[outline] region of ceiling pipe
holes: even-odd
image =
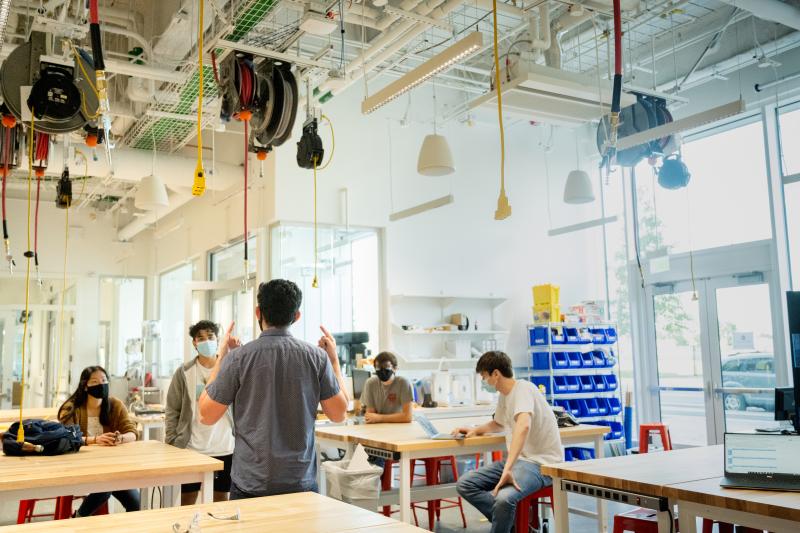
[[[757,17],[764,20],[778,23],[796,30],[800,30],[800,9],[791,5],[778,0],[719,0],[724,3],[750,12]]]
[[[130,222],[118,230],[116,238],[120,241],[129,241],[143,231],[148,229],[159,220],[182,207],[194,198],[189,190],[182,189],[180,192],[168,193],[168,199],[169,203],[168,207],[154,211],[145,212],[142,216],[137,216]]]

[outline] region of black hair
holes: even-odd
[[[483,354],[479,359],[476,366],[476,373],[480,373],[485,372],[491,375],[494,370],[499,370],[502,375],[507,378],[513,378],[513,372],[511,360],[507,354],[501,351],[490,351]]]
[[[302,292],[294,282],[283,279],[275,279],[268,282],[259,284],[257,299],[262,318],[269,326],[278,327],[287,327],[293,323],[302,303]]]
[[[393,353],[388,351],[384,351],[379,353],[376,357],[374,361],[374,366],[376,369],[381,368],[384,363],[389,362],[396,369],[398,366],[398,361],[396,355]]]
[[[61,412],[66,404],[71,402],[74,410],[87,404],[88,394],[86,389],[88,381],[90,380],[93,373],[98,370],[103,372],[108,380],[108,373],[102,366],[88,366],[81,373],[78,385],[75,391],[64,403],[59,410],[59,417],[61,417]],[[110,425],[110,402],[108,396],[101,401],[99,420],[104,427]]]
[[[211,321],[207,320],[201,320],[189,328],[189,335],[194,341],[199,334],[203,330],[211,332],[217,337],[219,336],[219,326],[215,323]]]

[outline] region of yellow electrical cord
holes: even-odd
[[[325,170],[329,165],[333,159],[334,154],[335,150],[335,137],[333,125],[331,120],[326,115],[322,115],[322,119],[326,120],[329,126],[331,134],[331,149],[329,157],[326,163],[317,170],[321,171]]]
[[[70,46],[72,49],[75,60],[83,74],[84,78],[88,83],[97,98],[99,99],[99,94],[95,86],[83,65],[83,61],[81,59],[76,47],[70,42]],[[94,114],[90,113],[86,107],[85,96],[84,92],[80,90],[81,98],[82,108],[86,117],[89,119],[95,119],[101,115],[98,110]]]
[[[29,295],[31,255],[29,252],[31,248],[31,191],[33,176],[33,153],[34,131],[34,109],[31,107],[31,120],[28,147],[29,164],[28,187],[27,220],[27,251],[25,255],[26,259],[25,302],[24,320],[23,325],[23,335],[21,347],[22,359],[19,416],[19,425],[17,433],[17,442],[24,443],[23,412],[24,398],[25,392],[26,350],[26,345],[29,316]]]
[[[63,317],[64,311],[64,303],[67,287],[67,264],[68,250],[69,228],[69,215],[70,203],[65,210],[65,238],[64,251],[63,274],[62,288],[60,300],[59,319],[59,344],[57,374],[53,399],[53,408],[57,405],[60,388],[63,364],[63,343],[64,321]],[[75,153],[83,158],[84,164],[84,178],[82,183],[80,195],[83,195],[88,177],[88,160],[84,153],[79,150],[75,150]]]
[[[507,199],[504,184],[505,157],[504,136],[504,131],[502,111],[502,98],[501,81],[499,61],[498,36],[497,7],[497,0],[493,0],[493,40],[495,75],[495,89],[497,96],[498,119],[499,123],[501,156],[500,178],[501,182],[500,193],[498,200],[498,206],[495,215],[495,220],[502,220],[511,215],[511,208]]]
[[[313,197],[314,219],[313,226],[314,224],[314,251],[313,255],[314,267],[314,277],[312,281],[312,288],[318,288],[319,286],[318,280],[317,263],[318,241],[317,207],[317,169],[316,162],[317,164],[316,156],[312,157],[313,165]]]
[[[204,77],[203,56],[204,4],[205,0],[199,0],[199,6],[198,49],[198,62],[199,66],[198,77],[199,81],[198,96],[197,123],[197,161],[192,192],[193,196],[202,196],[205,189],[205,181],[202,157],[202,118],[203,96]]]

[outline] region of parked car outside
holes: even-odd
[[[776,385],[776,380],[774,360],[774,355],[770,353],[754,352],[734,354],[724,359],[722,363],[722,374],[723,386],[727,388],[754,388],[773,389]],[[768,411],[774,410],[774,392],[762,393],[725,394],[723,401],[726,410],[741,411],[750,406],[763,408]]]

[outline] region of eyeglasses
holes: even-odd
[[[203,516],[200,512],[195,512],[185,528],[178,522],[174,523],[172,526],[173,533],[201,533],[200,522]],[[240,508],[236,508],[234,512],[227,514],[220,512],[207,512],[206,515],[213,519],[223,521],[236,521],[241,520]]]

